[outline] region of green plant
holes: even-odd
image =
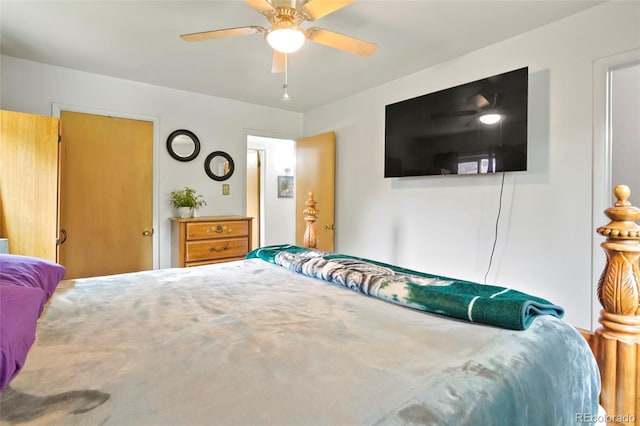
[[[194,208],[199,208],[206,205],[204,198],[201,194],[198,194],[196,190],[192,188],[188,187],[183,187],[185,188],[175,190],[170,193],[169,198],[170,205],[175,208],[185,207]]]

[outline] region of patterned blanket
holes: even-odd
[[[487,285],[414,271],[383,263],[356,257],[319,251],[292,245],[276,245],[259,248],[247,254],[247,258],[258,258],[302,274],[354,290],[363,294],[408,307],[464,320],[517,330],[527,329],[536,316],[547,314],[562,318],[564,309],[544,299],[532,296],[509,288]]]

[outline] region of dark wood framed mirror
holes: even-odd
[[[201,146],[198,137],[191,131],[183,129],[179,129],[172,132],[167,139],[167,149],[171,157],[179,161],[186,162],[193,160],[198,156]]]
[[[214,151],[207,156],[205,160],[204,166],[206,174],[212,179],[218,181],[224,181],[230,178],[234,171],[235,166],[233,160],[230,155],[222,151]]]

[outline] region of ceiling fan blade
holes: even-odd
[[[477,114],[477,110],[461,110],[461,111],[439,112],[431,113],[431,118],[433,119],[437,119],[450,118],[468,116]]]
[[[468,99],[469,103],[473,104],[475,108],[480,109],[490,106],[490,103],[488,99],[482,94],[477,94],[472,96]]]
[[[307,19],[306,20],[312,21],[316,20],[336,11],[337,10],[342,8],[353,2],[355,0],[310,0],[303,6],[301,10],[305,15]]]
[[[307,38],[311,41],[331,47],[362,56],[369,56],[375,52],[377,48],[376,44],[368,42],[317,27],[313,27],[306,30]]]
[[[271,72],[274,73],[280,73],[285,71],[286,63],[286,54],[273,49],[272,67]]]
[[[275,8],[266,0],[244,0],[247,4],[260,13],[267,16],[276,14],[277,12]]]
[[[194,42],[207,40],[228,37],[255,34],[265,32],[264,28],[260,26],[249,26],[245,27],[230,28],[210,31],[179,35],[182,39],[190,42]]]

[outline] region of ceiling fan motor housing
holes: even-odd
[[[278,7],[275,14],[267,16],[269,20],[272,24],[271,28],[267,30],[265,37],[270,46],[276,50],[283,53],[291,53],[299,49],[304,43],[307,37],[306,32],[298,26],[303,20],[297,10],[286,7]]]

